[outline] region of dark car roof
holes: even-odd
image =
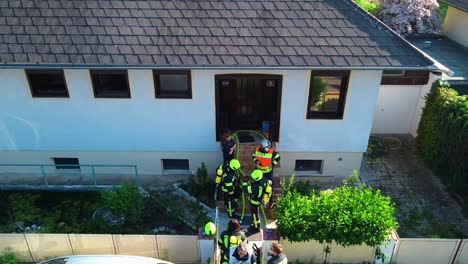
[[[404,40],[375,18],[364,11],[350,0],[299,0],[295,1],[277,0],[246,0],[242,1],[226,0],[197,1],[187,0],[147,0],[143,1],[125,0],[9,0],[0,2],[0,61],[4,67],[19,65],[62,65],[76,67],[98,66],[163,67],[296,67],[365,68],[393,67],[402,68],[429,68],[433,63]]]

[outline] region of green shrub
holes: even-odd
[[[365,10],[374,16],[376,16],[377,17],[382,7],[380,1],[359,0],[358,0],[354,0],[355,2]]]
[[[377,246],[384,242],[392,229],[398,227],[394,214],[394,205],[390,198],[382,195],[380,191],[365,185],[358,187],[356,181],[358,176],[356,170],[350,181],[344,181],[344,185],[333,190],[326,190],[306,195],[301,194],[292,188],[288,188],[283,196],[277,199],[277,207],[274,213],[278,220],[277,229],[282,236],[293,242],[303,242],[311,240],[329,244],[335,242],[343,246],[360,245],[364,243],[370,246]],[[329,254],[329,247],[326,247],[326,254]],[[291,186],[295,180],[291,176]]]
[[[3,264],[15,264],[19,263],[19,260],[17,256],[14,252],[10,251],[8,251],[1,254],[0,255],[0,263]]]
[[[106,205],[110,208],[117,214],[123,214],[125,217],[125,224],[137,224],[141,222],[144,208],[145,204],[143,197],[140,192],[137,186],[133,184],[126,183],[119,187],[115,187],[111,190],[107,190],[102,192],[102,197],[105,201]]]
[[[459,190],[465,188],[468,184],[468,164],[465,159],[468,155],[468,103],[467,96],[461,96],[447,84],[437,80],[433,85],[430,92],[426,97],[426,102],[418,129],[418,134],[416,141],[420,155],[430,168],[436,172],[448,186]]]
[[[8,199],[9,203],[9,213],[11,221],[15,222],[22,221],[29,224],[40,219],[41,211],[37,205],[37,201],[41,198],[39,194],[22,193],[15,193],[10,195],[9,195]]]
[[[208,176],[208,172],[205,163],[202,162],[201,167],[197,169],[196,175],[192,175],[180,186],[185,190],[192,196],[198,199],[198,200],[211,207],[215,207],[215,202],[213,198],[214,193],[215,189],[215,181]]]

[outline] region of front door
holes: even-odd
[[[262,131],[265,127],[269,127],[269,138],[274,141],[278,141],[279,137],[280,110],[281,94],[281,85],[282,77],[278,75],[218,75],[215,77],[216,83],[217,133],[218,139],[224,129],[228,128],[234,131],[239,130],[249,130]]]

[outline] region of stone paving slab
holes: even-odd
[[[414,138],[410,137],[403,137],[398,137],[402,144],[400,148],[391,151],[384,157],[374,159],[364,156],[360,172],[361,181],[371,186],[381,189],[383,194],[391,197],[396,204],[396,218],[400,225],[398,232],[401,237],[415,238],[426,237],[456,238],[461,237],[466,238],[468,234],[468,220],[463,216],[460,206],[450,195],[438,177],[432,173],[417,155]]]

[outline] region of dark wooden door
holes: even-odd
[[[281,78],[269,76],[249,75],[229,75],[225,76],[217,76],[216,81],[217,134],[218,138],[224,129],[228,128],[232,130],[254,130],[258,131],[262,130],[262,122],[267,121],[270,125],[270,139],[278,142],[279,130],[279,119],[281,95]]]

